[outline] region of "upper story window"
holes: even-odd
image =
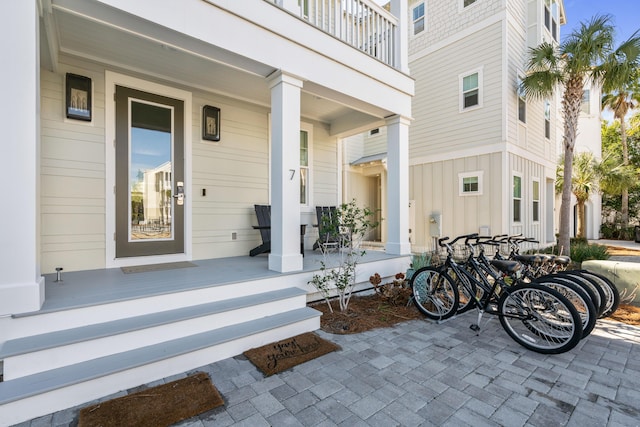
[[[475,3],[476,3],[477,0],[463,0],[463,7],[465,7],[465,8]]]
[[[545,26],[552,36],[555,41],[558,41],[558,33],[559,11],[558,0],[545,0],[544,16],[545,22]]]
[[[551,115],[551,105],[549,100],[545,98],[544,103],[544,132],[546,140],[551,138],[551,125],[550,121]]]
[[[460,111],[476,108],[482,106],[482,95],[481,91],[482,75],[482,70],[477,70],[475,71],[459,75],[460,87]]]
[[[426,4],[422,3],[413,8],[413,33],[414,35],[424,31],[425,27],[425,5]]]
[[[300,8],[300,11],[303,17],[308,19],[309,15],[309,0],[298,0],[298,4]]]
[[[586,114],[590,114],[590,91],[588,90],[584,90],[581,106],[581,111]]]
[[[483,171],[477,171],[473,172],[458,173],[459,183],[459,196],[474,195],[481,195],[483,191]]]
[[[526,104],[525,93],[521,86],[520,81],[521,83],[521,78],[519,78],[517,87],[518,105],[518,118],[521,123],[526,123]]]

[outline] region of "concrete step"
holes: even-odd
[[[231,325],[241,320],[247,321],[264,317],[276,313],[288,311],[292,307],[301,307],[305,305],[306,291],[293,287],[283,289],[203,304],[132,317],[9,340],[0,347],[0,360],[4,360],[4,379],[9,380],[68,365],[76,364],[80,362],[155,344],[177,338]]]
[[[151,345],[5,381],[0,383],[0,425],[10,425],[66,408],[72,407],[123,390],[197,368],[241,353],[246,350],[302,333],[319,329],[320,312],[304,307],[277,314],[179,338]]]

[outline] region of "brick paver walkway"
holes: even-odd
[[[318,332],[321,336],[339,344],[343,349],[265,379],[242,355],[200,368],[210,374],[213,382],[225,398],[226,406],[183,422],[179,426],[334,426],[496,426],[640,426],[640,328],[609,321],[599,321],[593,333],[569,353],[545,356],[524,349],[510,339],[502,329],[497,318],[491,318],[478,338],[468,327],[475,314],[471,312],[441,324],[425,321],[413,321],[361,334],[339,336]],[[73,408],[33,420],[20,426],[76,425],[79,408]]]

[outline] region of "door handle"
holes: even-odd
[[[176,188],[176,192],[177,193],[172,196],[177,199],[177,205],[182,206],[184,203],[184,196],[185,198],[184,189],[184,183],[182,182],[177,182]]]

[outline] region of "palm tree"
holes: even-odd
[[[635,34],[614,51],[614,29],[609,15],[597,15],[588,22],[580,24],[579,28],[573,31],[560,45],[544,42],[530,50],[526,76],[522,80],[521,87],[527,98],[542,99],[552,96],[557,88],[563,88],[562,103],[562,112],[564,119],[563,141],[564,155],[563,168],[566,178],[572,178],[573,155],[585,83],[591,82],[601,84],[605,87],[609,87],[608,79],[621,80],[625,70],[636,69],[640,56],[640,38]],[[559,230],[559,245],[567,254],[570,250],[570,237],[571,179],[565,179],[563,183]]]
[[[577,223],[577,237],[586,239],[586,229],[585,206],[591,195],[600,191],[612,194],[619,194],[621,188],[631,186],[637,177],[634,169],[622,163],[620,157],[608,152],[603,159],[599,160],[590,152],[580,152],[574,156],[573,169],[570,186],[572,192],[576,199]],[[556,171],[556,193],[560,193],[564,186],[564,170],[561,158]]]
[[[611,109],[614,114],[614,118],[620,121],[620,137],[622,149],[623,165],[629,165],[629,153],[627,141],[627,134],[625,117],[629,111],[634,109],[640,104],[640,87],[637,76],[638,70],[636,70],[636,76],[629,81],[611,82],[612,88],[602,88],[607,91],[602,99],[602,107]],[[629,188],[625,187],[621,189],[621,207],[622,239],[628,239],[627,233],[629,218]]]

